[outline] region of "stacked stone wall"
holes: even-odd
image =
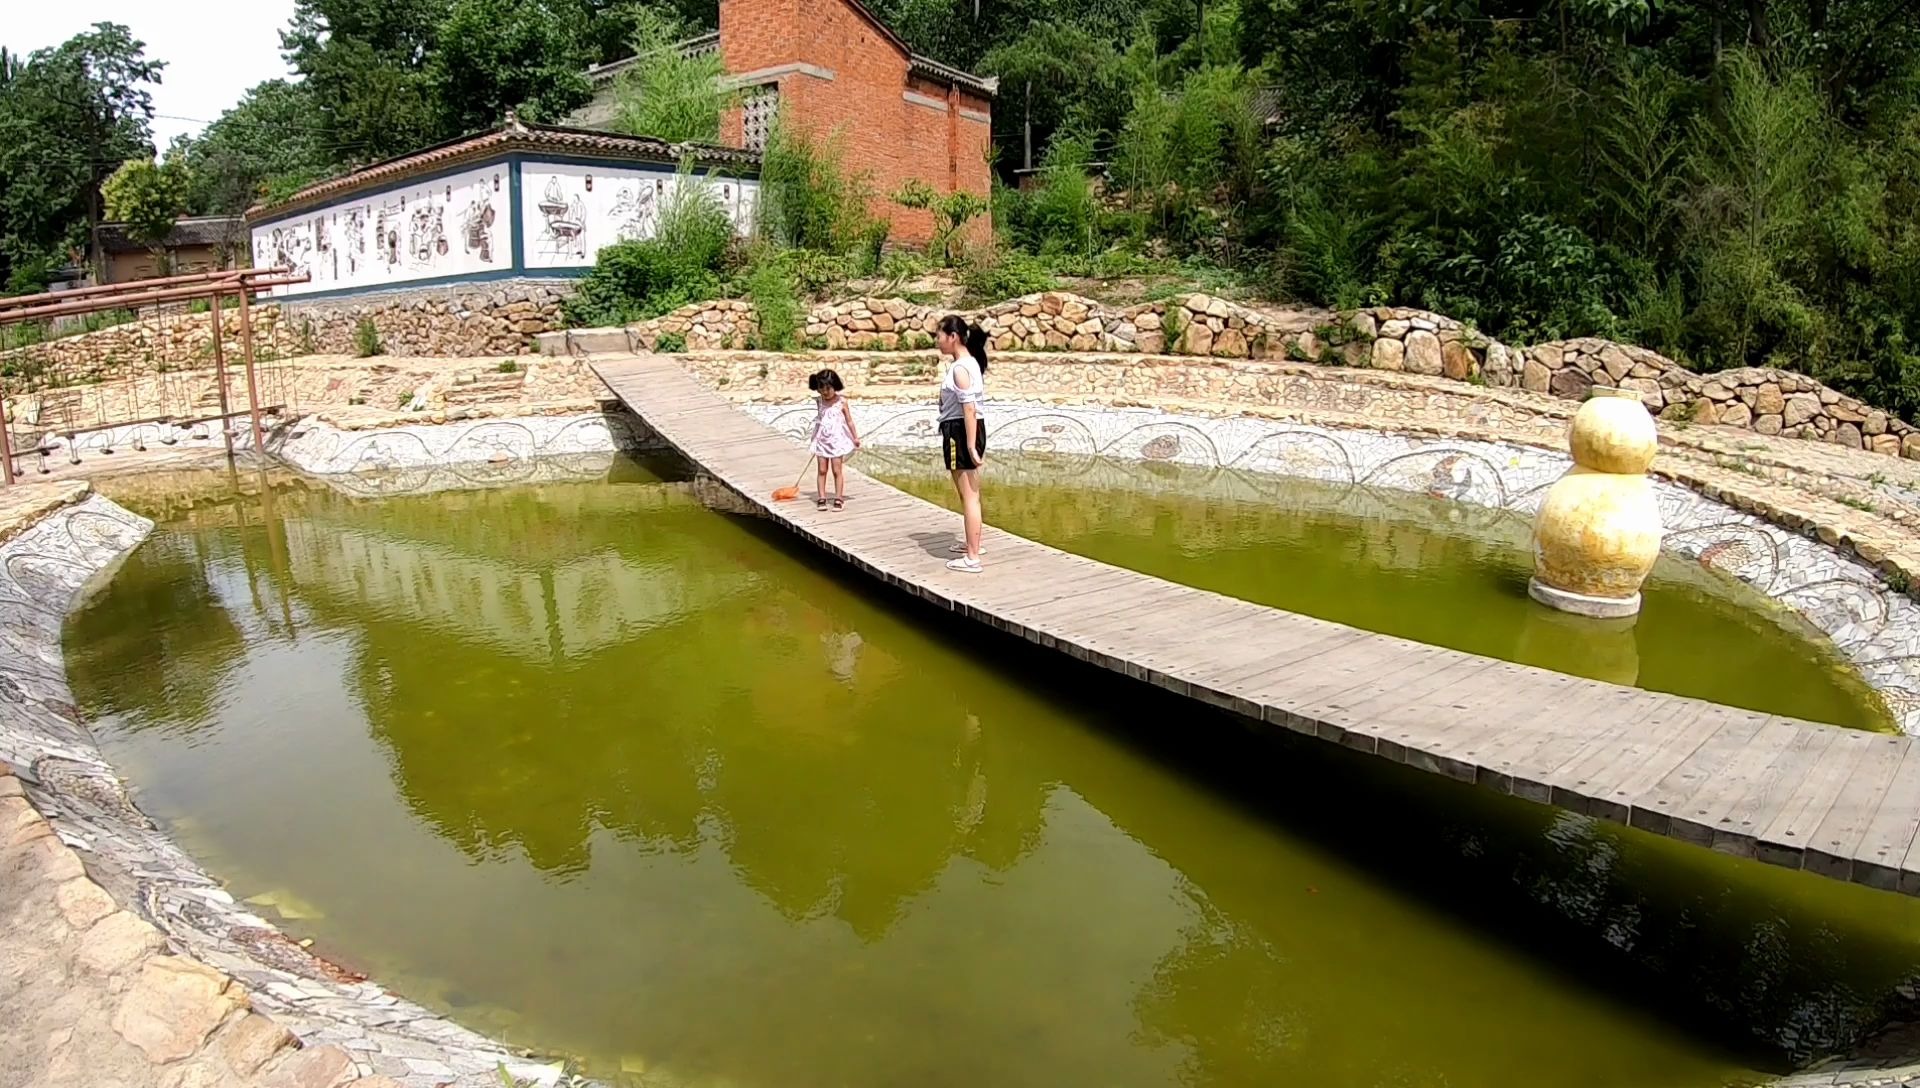
[[[1910,424],[1802,375],[1767,367],[1700,374],[1647,349],[1588,337],[1518,348],[1502,344],[1451,318],[1413,309],[1377,308],[1339,314],[1262,310],[1204,294],[1117,308],[1071,294],[1048,292],[962,314],[988,332],[993,351],[1162,354],[1225,360],[1282,360],[1409,373],[1583,400],[1595,387],[1630,390],[1664,420],[1728,426],[1920,459],[1920,433]],[[866,298],[814,306],[804,329],[805,347],[822,350],[923,351],[932,347],[937,322],[950,311],[898,299]],[[729,300],[693,304],[629,329],[635,346],[645,349],[734,350],[759,347],[757,323],[749,302]]]

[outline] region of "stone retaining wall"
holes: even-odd
[[[508,280],[500,282],[384,292],[341,299],[262,301],[253,310],[256,350],[279,356],[357,353],[359,323],[370,319],[379,333],[383,354],[405,356],[454,356],[522,353],[531,346],[535,335],[564,327],[559,308],[572,289],[570,281]],[[80,382],[206,365],[212,362],[212,320],[208,313],[171,312],[155,317],[149,309],[144,319],[0,354],[0,366],[39,366]],[[223,310],[224,350],[231,361],[240,360],[238,310]]]
[[[1448,317],[1414,309],[1378,308],[1337,315],[1264,310],[1201,294],[1119,308],[1066,293],[1035,294],[964,315],[989,332],[993,351],[1168,354],[1228,360],[1291,361],[1405,372],[1583,400],[1595,386],[1635,391],[1652,412],[1670,420],[1718,424],[1920,459],[1920,432],[1905,422],[1795,373],[1758,367],[1700,375],[1650,350],[1597,339],[1578,339],[1518,348],[1499,343]],[[807,347],[828,350],[926,350],[939,320],[947,311],[898,299],[870,298],[813,307],[804,330]],[[756,347],[759,331],[750,303],[730,300],[694,304],[629,329],[636,348],[706,351]]]

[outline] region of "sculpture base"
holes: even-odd
[[[1618,619],[1637,615],[1642,606],[1642,595],[1637,592],[1626,598],[1609,598],[1584,595],[1555,589],[1534,578],[1529,581],[1529,596],[1537,602],[1562,612],[1599,619]]]

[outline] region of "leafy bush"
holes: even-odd
[[[355,342],[357,355],[362,358],[374,357],[383,353],[383,346],[377,326],[370,317],[362,317],[357,324],[355,330]]]
[[[759,329],[758,345],[762,350],[785,351],[798,349],[806,315],[798,297],[798,286],[788,262],[775,258],[757,262],[745,276],[746,295],[753,305]]]
[[[976,254],[962,266],[959,278],[969,305],[991,304],[1011,298],[1053,289],[1057,284],[1042,261],[1010,249],[992,253]]]
[[[661,333],[656,340],[656,351],[663,353],[685,353],[688,349],[685,335],[680,333]]]
[[[631,46],[637,61],[617,76],[614,87],[615,114],[613,126],[619,132],[677,142],[717,143],[723,115],[735,98],[724,86],[723,62],[717,53],[687,58],[676,47],[684,29],[677,20],[655,8],[632,4],[624,13],[637,22]]]
[[[942,195],[920,179],[911,179],[894,194],[892,199],[903,207],[932,212],[934,227],[928,248],[929,254],[937,257],[945,267],[953,267],[957,255],[954,243],[959,233],[966,224],[989,210],[990,206],[984,198],[964,190]]]
[[[1093,140],[1078,134],[1062,134],[1047,151],[1036,189],[1032,193],[1003,192],[1001,203],[1003,225],[1018,244],[1036,253],[1086,255],[1099,249],[1101,209],[1089,164],[1093,161]]]
[[[777,117],[763,155],[758,209],[761,238],[777,246],[851,255],[871,246],[877,259],[877,240],[884,242],[885,224],[876,224],[870,213],[871,191],[865,177],[848,173],[844,165],[844,150],[838,136],[819,143]]]
[[[567,321],[574,326],[617,326],[657,316],[692,302],[713,298],[721,293],[721,273],[736,240],[732,221],[714,193],[712,181],[692,178],[685,171],[661,208],[658,230],[652,239],[620,243],[600,249],[593,267],[563,308]]]

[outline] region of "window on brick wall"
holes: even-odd
[[[767,84],[750,89],[743,100],[743,143],[745,148],[756,151],[765,151],[777,110],[779,98],[777,84]]]

